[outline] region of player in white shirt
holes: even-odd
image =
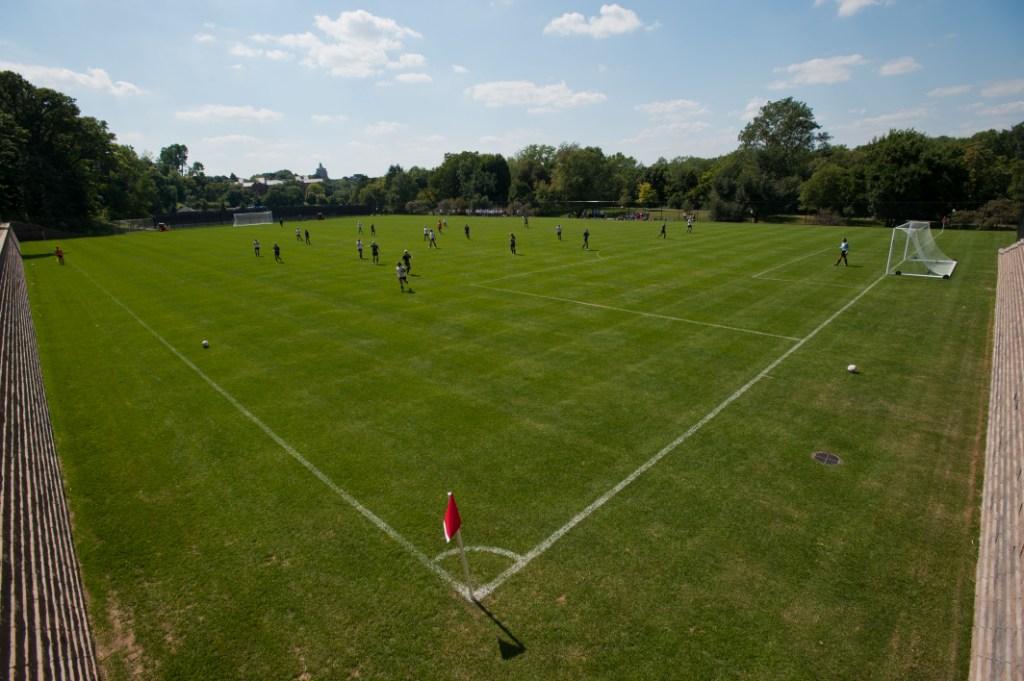
[[[423,231],[423,241],[427,241],[429,237],[428,236],[429,228],[425,225],[424,224]]]
[[[363,243],[361,239],[357,239],[356,246],[360,260],[364,259],[363,256]]]
[[[555,230],[558,240],[561,241],[562,239],[562,226],[559,224],[557,224]]]
[[[687,216],[687,232],[692,234],[693,228],[694,218],[692,213]]]
[[[836,267],[840,262],[844,262],[844,266],[848,266],[847,254],[849,249],[849,244],[848,240],[844,237],[840,245],[840,254],[838,259],[834,264]]]
[[[295,236],[297,241],[302,241],[301,230],[299,227],[296,227],[295,232]]]
[[[429,241],[428,248],[437,248],[437,246],[435,238],[435,234],[432,228],[429,232]]]
[[[401,291],[404,292],[407,281],[407,273],[405,268],[401,262],[396,263],[396,272],[397,278],[399,282]]]
[[[253,241],[253,246],[254,252],[256,257],[260,257],[260,243],[257,239]]]

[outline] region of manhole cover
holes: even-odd
[[[825,465],[837,465],[841,463],[840,457],[833,453],[822,451],[817,451],[812,454],[813,459]]]

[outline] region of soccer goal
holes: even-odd
[[[270,224],[274,223],[272,211],[264,211],[266,212],[234,213],[234,226],[242,226],[262,224]]]
[[[911,221],[893,228],[886,268],[886,274],[949,279],[957,265],[957,261],[950,258],[943,253],[934,240],[928,221]]]

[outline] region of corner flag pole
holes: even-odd
[[[474,600],[472,581],[468,566],[468,562],[466,557],[461,533],[461,529],[455,534],[460,553],[460,556],[465,575],[467,589],[468,589],[470,598]]]
[[[452,492],[448,492],[448,501],[443,522],[444,533],[446,541],[450,542],[453,537],[457,540],[459,552],[465,575],[467,588],[471,599],[473,599],[472,579],[469,570],[461,534],[461,518]]]

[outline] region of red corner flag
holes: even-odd
[[[443,526],[446,542],[450,542],[451,540],[459,530],[461,526],[461,519],[459,513],[453,494],[449,491],[448,496],[448,502],[443,521]]]

